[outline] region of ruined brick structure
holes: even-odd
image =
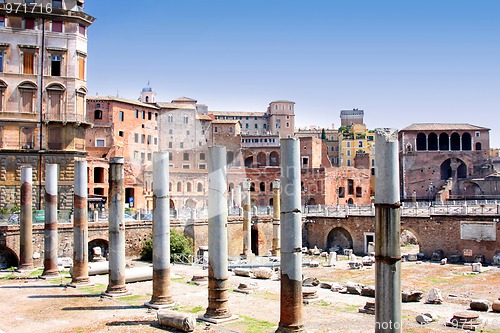
[[[498,191],[500,184],[498,175],[494,175],[495,171],[489,157],[489,129],[469,124],[413,124],[399,131],[401,197],[405,200],[409,200],[413,197],[421,200],[476,199],[499,198]]]

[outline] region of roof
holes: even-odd
[[[265,113],[266,112],[248,112],[238,111],[234,112],[230,111],[210,111],[209,113],[210,115],[219,116],[237,117],[241,116],[242,117],[264,117]]]
[[[203,114],[198,114],[197,116],[196,114],[196,119],[201,120],[205,120],[210,121],[214,120],[213,118],[207,115]]]
[[[172,99],[172,103],[195,103],[198,101],[196,100],[188,97],[182,96],[184,97],[179,97],[173,100]]]
[[[295,102],[287,100],[276,100],[271,102],[272,103],[291,103],[295,104]]]
[[[165,109],[183,109],[196,110],[196,108],[194,104],[179,103],[159,102],[155,104],[160,108]]]
[[[211,121],[213,122],[211,123],[216,124],[234,124],[239,123],[239,120],[234,120],[230,119],[226,120],[220,119],[216,119]]]
[[[490,129],[465,123],[422,123],[420,124],[413,124],[407,127],[400,130],[401,131],[440,131],[461,130],[484,130],[489,131]]]
[[[146,108],[158,109],[159,108],[155,106],[156,105],[139,102],[141,101],[127,99],[118,97],[110,96],[88,96],[86,101],[111,101],[134,105]]]

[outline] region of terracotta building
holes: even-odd
[[[493,175],[495,171],[489,157],[489,129],[483,127],[467,124],[438,124],[413,124],[399,131],[401,194],[403,200],[436,200],[441,201],[449,199],[478,199],[498,196],[500,183],[488,176]]]
[[[41,199],[43,193],[45,165],[49,163],[59,165],[59,209],[70,209],[72,206],[75,159],[81,159],[86,157],[85,132],[91,125],[92,120],[88,119],[85,112],[87,47],[87,30],[94,20],[92,16],[84,13],[84,0],[45,1],[26,2],[27,10],[9,10],[4,0],[0,7],[0,204],[20,205],[20,168],[24,165],[31,165],[33,170],[34,203],[39,210],[42,206]],[[25,3],[19,0],[7,2],[15,4]]]

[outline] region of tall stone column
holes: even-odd
[[[170,258],[170,209],[169,186],[169,152],[155,152],[153,155],[153,294],[150,302],[144,305],[155,308],[166,307],[171,306],[175,304],[170,294],[171,280],[170,271],[171,267]]]
[[[125,254],[125,238],[124,203],[125,199],[124,176],[124,157],[112,157],[110,161],[109,178],[109,192],[108,196],[109,208],[109,274],[109,283],[105,293],[106,295],[115,296],[119,296],[128,293],[125,283],[125,271],[126,267]]]
[[[273,183],[273,231],[272,248],[271,252],[274,257],[280,255],[280,197],[280,181],[276,179]]]
[[[76,160],[74,168],[75,177],[74,182],[74,221],[73,234],[74,238],[73,263],[72,284],[85,284],[89,282],[88,269],[88,198],[87,183],[88,179],[87,174],[87,160]]]
[[[58,181],[58,164],[46,164],[45,183],[45,210],[44,245],[44,270],[41,277],[59,276],[58,261],[58,242],[57,219],[57,211],[58,195],[57,191]]]
[[[205,313],[201,319],[210,321],[230,318],[232,316],[228,306],[229,289],[228,278],[228,257],[227,224],[228,215],[227,206],[227,185],[226,162],[226,148],[222,146],[209,147],[208,174],[209,179],[208,202],[208,243],[209,247],[208,284],[208,306]]]
[[[301,183],[300,150],[299,140],[292,138],[280,139],[281,147],[281,190],[283,198],[281,208],[281,267],[280,310],[280,319],[279,326],[276,332],[305,332],[303,321],[302,271],[302,254],[301,250],[302,246],[301,217]]]
[[[252,256],[251,245],[251,208],[250,185],[250,180],[243,180],[242,186],[243,184],[243,189],[245,196],[243,206],[243,257],[246,258]]]
[[[32,183],[33,185],[32,176],[32,166],[23,166],[21,169],[21,195],[20,220],[20,261],[19,270],[33,269],[33,254],[32,231]]]
[[[394,129],[376,129],[376,174],[375,211],[375,332],[402,332],[402,323],[401,272],[400,233],[400,203],[399,180],[398,139],[398,131]]]

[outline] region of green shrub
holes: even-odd
[[[181,233],[174,229],[171,229],[170,234],[170,259],[172,262],[174,254],[180,254],[193,255],[193,243],[192,239],[185,236]],[[144,240],[142,244],[141,259],[151,261],[152,259],[153,244],[152,237],[148,237],[150,238]]]

